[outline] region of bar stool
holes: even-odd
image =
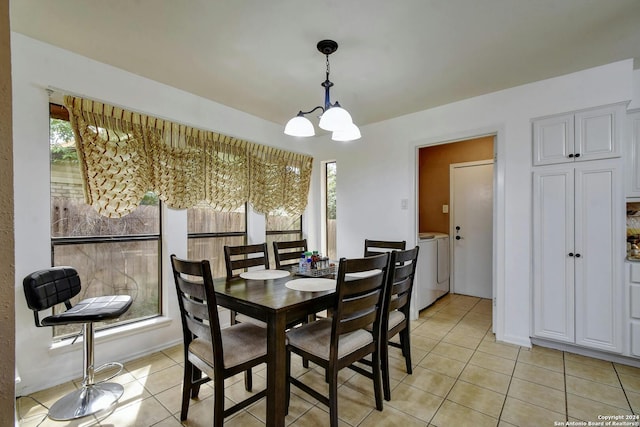
[[[107,363],[94,369],[94,322],[116,319],[126,312],[132,304],[131,296],[125,295],[103,296],[85,299],[72,306],[70,300],[81,291],[81,282],[77,272],[73,267],[64,266],[35,271],[23,279],[23,287],[28,307],[33,310],[36,327],[44,327],[79,323],[83,323],[84,353],[84,373],[82,387],[62,397],[51,406],[48,414],[49,418],[59,421],[85,417],[109,408],[122,396],[124,390],[121,384],[107,382],[122,372],[123,364],[116,362]],[[40,320],[39,311],[46,310],[60,303],[65,303],[66,311],[48,316]],[[102,381],[95,382],[95,374],[110,367],[120,367],[118,371]]]

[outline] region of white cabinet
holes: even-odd
[[[620,131],[625,112],[623,104],[614,105],[547,117],[533,120],[533,166],[620,157]]]
[[[629,276],[627,280],[628,285],[629,299],[630,329],[630,337],[629,356],[640,357],[640,263],[629,262]]]
[[[621,309],[622,282],[620,274],[624,257],[623,202],[620,159],[606,160],[557,165],[535,168],[533,175],[533,262],[534,336],[612,352],[622,352]]]
[[[626,197],[640,197],[640,111],[628,114],[625,123],[626,131],[625,140],[629,142],[626,147],[627,151],[624,156],[627,160],[626,177],[627,188],[626,193]]]

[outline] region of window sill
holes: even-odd
[[[150,319],[131,323],[95,332],[94,342],[98,343],[114,341],[129,336],[137,335],[145,331],[167,327],[172,323],[172,319],[165,316],[159,316]],[[55,353],[65,353],[73,351],[76,348],[83,345],[84,338],[80,335],[74,342],[73,338],[63,340],[51,343],[49,351]]]

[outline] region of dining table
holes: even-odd
[[[285,425],[286,408],[286,400],[283,396],[286,389],[287,376],[286,361],[286,330],[288,326],[311,315],[329,308],[333,305],[335,298],[335,288],[317,291],[289,289],[286,284],[294,285],[292,281],[301,278],[289,272],[285,277],[260,279],[259,274],[246,278],[240,277],[228,279],[222,278],[214,280],[215,293],[218,305],[265,322],[267,327],[267,396],[266,425],[270,427],[281,427]],[[300,279],[294,283],[301,283]]]

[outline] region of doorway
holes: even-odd
[[[493,292],[492,262],[493,244],[493,160],[474,162],[450,164],[451,212],[451,233],[452,238],[451,253],[452,268],[451,275],[451,293],[468,295],[483,298],[492,298]]]

